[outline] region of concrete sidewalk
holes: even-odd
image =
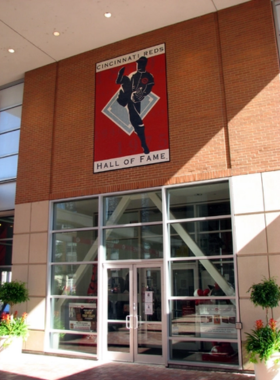
[[[166,368],[162,366],[135,364],[119,363],[115,362],[105,363],[100,363],[96,361],[73,358],[57,357],[58,356],[27,354],[23,353],[20,360],[7,363],[0,363],[0,380],[33,380],[37,379],[48,380],[56,380],[60,379],[75,380],[153,380],[157,379],[164,380],[174,379],[177,380],[239,380],[255,380],[254,374],[242,374],[229,372],[211,371],[202,371],[188,369]]]

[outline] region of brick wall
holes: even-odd
[[[125,40],[26,73],[16,200],[17,204],[65,197],[89,195],[104,192],[142,188],[249,173],[276,170],[280,168],[279,125],[279,100],[280,90],[278,61],[270,0],[253,0],[244,4]],[[170,147],[171,161],[166,163],[93,174],[94,104],[95,98],[95,63],[159,44],[166,43],[166,51]]]
[[[229,130],[232,169],[232,174],[241,174],[251,172],[258,172],[274,170],[279,168],[280,159],[279,140],[280,133],[279,122],[279,99],[280,94],[279,79],[279,71],[271,5],[269,0],[255,0],[239,7],[234,7],[221,12],[220,23],[224,78],[225,82],[227,111]]]
[[[27,73],[25,77],[24,94],[24,100],[22,116],[17,181],[17,193],[16,195],[17,203],[24,203],[28,200],[33,199],[42,199],[47,200],[50,193],[52,158],[53,128],[55,109],[56,75],[56,64],[52,64]]]

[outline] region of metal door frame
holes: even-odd
[[[102,359],[107,361],[107,360],[145,363],[158,364],[165,364],[167,351],[166,343],[167,331],[166,322],[164,286],[163,260],[157,261],[138,260],[136,261],[128,261],[103,263],[102,267],[103,275],[102,290],[103,298],[102,313],[104,317],[102,321]],[[162,356],[150,355],[145,355],[137,354],[137,349],[138,345],[137,338],[137,328],[135,328],[136,317],[134,314],[133,305],[133,301],[136,300],[136,306],[137,304],[137,268],[159,268],[161,275],[161,301],[162,323]],[[129,307],[130,305],[129,313],[131,317],[129,325],[130,329],[130,336],[129,340],[130,344],[130,352],[128,353],[115,352],[107,350],[108,338],[108,278],[107,269],[121,269],[123,268],[128,269],[130,274],[129,279],[129,289],[133,289],[129,293]]]

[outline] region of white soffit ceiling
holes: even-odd
[[[140,1],[130,0],[0,0],[0,86],[22,79],[25,72],[50,63],[121,40],[169,25],[197,17],[246,2],[251,0],[144,0]],[[111,12],[112,18],[104,18],[104,12]],[[52,33],[56,30],[60,32],[60,37],[55,37]],[[14,48],[15,54],[8,53],[8,48]]]

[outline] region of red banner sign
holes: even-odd
[[[163,44],[98,63],[96,67],[96,90],[94,144],[94,173],[165,162],[169,161],[169,139],[166,82],[166,70],[165,45]]]

